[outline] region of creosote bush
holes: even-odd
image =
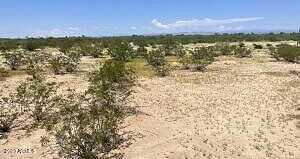
[[[25,51],[21,50],[15,50],[11,51],[6,51],[2,53],[3,58],[4,56],[5,61],[4,63],[9,66],[12,70],[17,70],[22,64],[23,66],[24,61],[24,57]]]
[[[178,49],[177,48],[176,52],[178,60],[178,62],[182,65],[183,69],[189,69],[190,67],[191,62],[190,51],[186,50],[185,50],[182,48]]]
[[[18,107],[13,102],[10,98],[3,98],[1,99],[0,100],[0,139],[4,137],[5,137],[6,133],[10,132],[11,130],[14,126],[14,122],[17,118],[18,117],[20,112],[19,111]]]
[[[279,45],[277,51],[274,53],[278,60],[282,59],[289,62],[299,62],[300,60],[300,47],[290,45],[282,44],[284,45]]]
[[[78,68],[80,62],[81,54],[77,52],[73,51],[71,51],[64,53],[62,52],[56,53],[49,56],[48,62],[51,68],[55,74],[63,74],[67,72],[75,72]]]
[[[234,56],[235,56],[239,58],[250,57],[252,57],[252,54],[250,49],[243,47],[236,47],[234,51]]]
[[[203,71],[209,64],[213,63],[214,59],[214,55],[213,54],[208,48],[204,47],[198,47],[196,48],[192,51],[191,52],[192,63],[195,67],[196,70]]]
[[[214,50],[218,52],[219,52],[220,55],[233,55],[234,51],[234,50],[236,46],[232,45],[231,45],[228,43],[219,43],[215,45],[215,49]]]
[[[84,96],[79,96],[74,93],[69,93],[69,96],[64,98],[62,101],[62,105],[64,105],[61,110],[60,116],[63,118],[62,122],[58,127],[54,129],[57,142],[60,148],[61,156],[69,158],[92,158],[103,157],[112,150],[118,147],[121,142],[121,137],[118,133],[120,128],[119,125],[124,117],[126,109],[125,104],[132,91],[131,88],[134,84],[134,76],[132,70],[126,67],[124,62],[113,60],[108,60],[90,75],[90,86]]]
[[[56,93],[57,87],[56,83],[52,82],[46,82],[41,78],[37,79],[32,79],[22,83],[18,86],[16,95],[15,96],[15,102],[20,104],[21,106],[22,104],[22,110],[28,114],[32,120],[33,121],[31,129],[32,128],[48,128],[52,126],[52,125],[56,123],[56,121],[52,120],[57,118],[53,117],[57,115],[56,111],[57,111],[57,104],[60,98],[59,97]]]
[[[166,59],[165,52],[161,49],[157,49],[149,52],[148,55],[146,59],[147,63],[153,67],[157,74],[157,75],[162,76],[167,76],[169,72],[169,66]]]
[[[39,51],[35,51],[37,52],[29,52],[26,54],[25,55],[25,60],[26,72],[27,74],[32,76],[35,79],[41,78],[42,74],[44,71],[44,66],[46,63],[46,62],[48,55],[47,53]]]
[[[116,42],[112,44],[111,45],[108,50],[109,54],[110,55],[112,59],[120,61],[126,62],[131,58],[133,57],[134,53],[134,51],[131,45],[130,44],[130,43],[125,42],[121,41],[123,42]]]
[[[87,56],[91,56],[95,58],[99,58],[99,57],[103,56],[103,52],[105,48],[104,48],[103,44],[99,43],[84,43],[80,45],[81,53],[83,55]]]

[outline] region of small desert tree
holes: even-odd
[[[155,70],[157,74],[157,75],[162,76],[167,76],[167,75],[169,71],[169,67],[165,56],[165,52],[161,49],[157,49],[149,52],[147,57],[146,60],[148,64],[152,66]]]
[[[214,57],[213,53],[210,52],[208,48],[204,47],[199,47],[195,48],[191,53],[191,56],[192,62],[195,66],[196,70],[203,71],[209,64],[213,63],[214,59]]]

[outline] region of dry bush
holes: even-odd
[[[17,70],[20,66],[24,64],[24,57],[25,51],[23,50],[14,50],[12,51],[6,51],[2,53],[3,58],[4,56],[5,61],[4,63],[9,66],[12,70]]]
[[[250,49],[243,47],[237,47],[234,51],[234,56],[239,57],[237,58],[252,57],[252,53]]]
[[[232,45],[231,45],[228,43],[218,43],[213,47],[215,47],[214,50],[215,51],[219,53],[221,55],[228,55],[226,56],[230,55],[233,55],[234,51],[234,50],[236,46]]]
[[[61,156],[69,158],[93,158],[102,157],[109,153],[112,150],[118,147],[122,140],[121,136],[118,134],[122,120],[124,117],[126,110],[126,102],[132,91],[131,88],[134,84],[134,80],[135,78],[131,69],[128,69],[123,62],[112,60],[108,60],[97,70],[91,74],[90,80],[90,86],[85,95],[79,96],[73,91],[70,92],[68,96],[61,100],[60,105],[61,105],[60,114],[62,121],[54,131],[61,155]]]
[[[214,59],[214,55],[213,54],[208,48],[204,47],[198,47],[194,49],[191,53],[192,64],[195,66],[196,70],[203,71],[209,64],[213,63]]]
[[[176,50],[176,54],[178,59],[178,62],[182,65],[183,69],[189,69],[190,67],[190,65],[192,61],[191,62],[190,52],[189,50],[185,50],[182,48]]]
[[[56,115],[57,107],[57,101],[59,101],[59,96],[55,94],[58,87],[57,87],[56,83],[53,82],[49,83],[41,79],[34,79],[22,83],[18,86],[17,91],[15,95],[16,103],[18,103],[22,106],[24,111],[28,115],[29,115],[33,122],[31,128],[39,128],[37,127],[46,128],[50,127],[56,122],[53,122],[54,116]]]
[[[167,76],[169,72],[169,66],[166,59],[165,52],[161,49],[157,49],[149,52],[148,55],[146,59],[147,63],[153,67],[157,74],[157,75],[162,76]]]
[[[4,98],[0,99],[0,139],[3,137],[5,137],[6,133],[10,132],[11,130],[15,125],[14,126],[14,121],[16,120],[20,113],[18,105],[17,105],[9,98]]]
[[[54,54],[50,55],[49,60],[48,58],[48,63],[49,63],[51,68],[55,74],[63,74],[67,72],[74,72],[78,69],[80,62],[81,54],[77,52],[70,51],[65,53],[61,52]]]
[[[282,44],[284,45],[279,45],[277,51],[275,52],[276,56],[280,57],[278,58],[279,60],[282,59],[289,62],[299,62],[300,58],[300,47],[289,45],[288,45]]]
[[[134,51],[131,45],[129,44],[131,43],[123,42],[116,42],[114,43],[110,46],[108,50],[109,54],[110,55],[112,59],[120,61],[126,62],[131,58],[134,56]]]
[[[38,51],[34,52],[30,52],[26,54],[25,55],[25,60],[26,72],[27,74],[32,76],[34,78],[32,79],[37,79],[42,78],[48,55],[44,52]]]

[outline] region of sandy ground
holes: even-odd
[[[124,158],[133,159],[150,159],[167,158],[171,159],[210,158],[252,158],[256,159],[265,158],[281,158],[296,159],[300,158],[300,125],[296,125],[300,120],[300,76],[289,71],[300,71],[300,65],[274,61],[261,52],[257,52],[254,58],[239,59],[228,57],[221,57],[204,72],[194,72],[181,70],[173,72],[170,77],[163,78],[139,79],[133,97],[132,106],[136,107],[139,113],[126,119],[124,126],[126,131],[130,131],[135,138],[129,147],[119,150],[124,154]],[[42,147],[39,142],[41,136],[45,133],[41,130],[33,132],[30,136],[22,136],[22,131],[16,128],[9,136],[7,140],[0,140],[0,159],[9,157],[16,158],[53,158],[57,156],[47,147]],[[87,84],[84,72],[77,75],[57,76],[49,80],[64,82],[64,88],[70,87],[80,90],[85,89]],[[4,95],[15,87],[20,81],[24,80],[25,76],[17,76],[0,83],[0,94]],[[83,61],[82,71],[90,69],[94,61],[86,57]],[[24,150],[24,153],[4,153],[5,149],[10,149],[14,151],[18,149]]]

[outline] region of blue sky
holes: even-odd
[[[179,0],[79,0],[0,0],[0,17],[1,21],[0,30],[0,37],[50,36],[76,36],[80,35],[95,36],[142,34],[162,33],[191,32],[233,32],[256,31],[276,31],[281,30],[296,31],[300,23],[300,0]]]

